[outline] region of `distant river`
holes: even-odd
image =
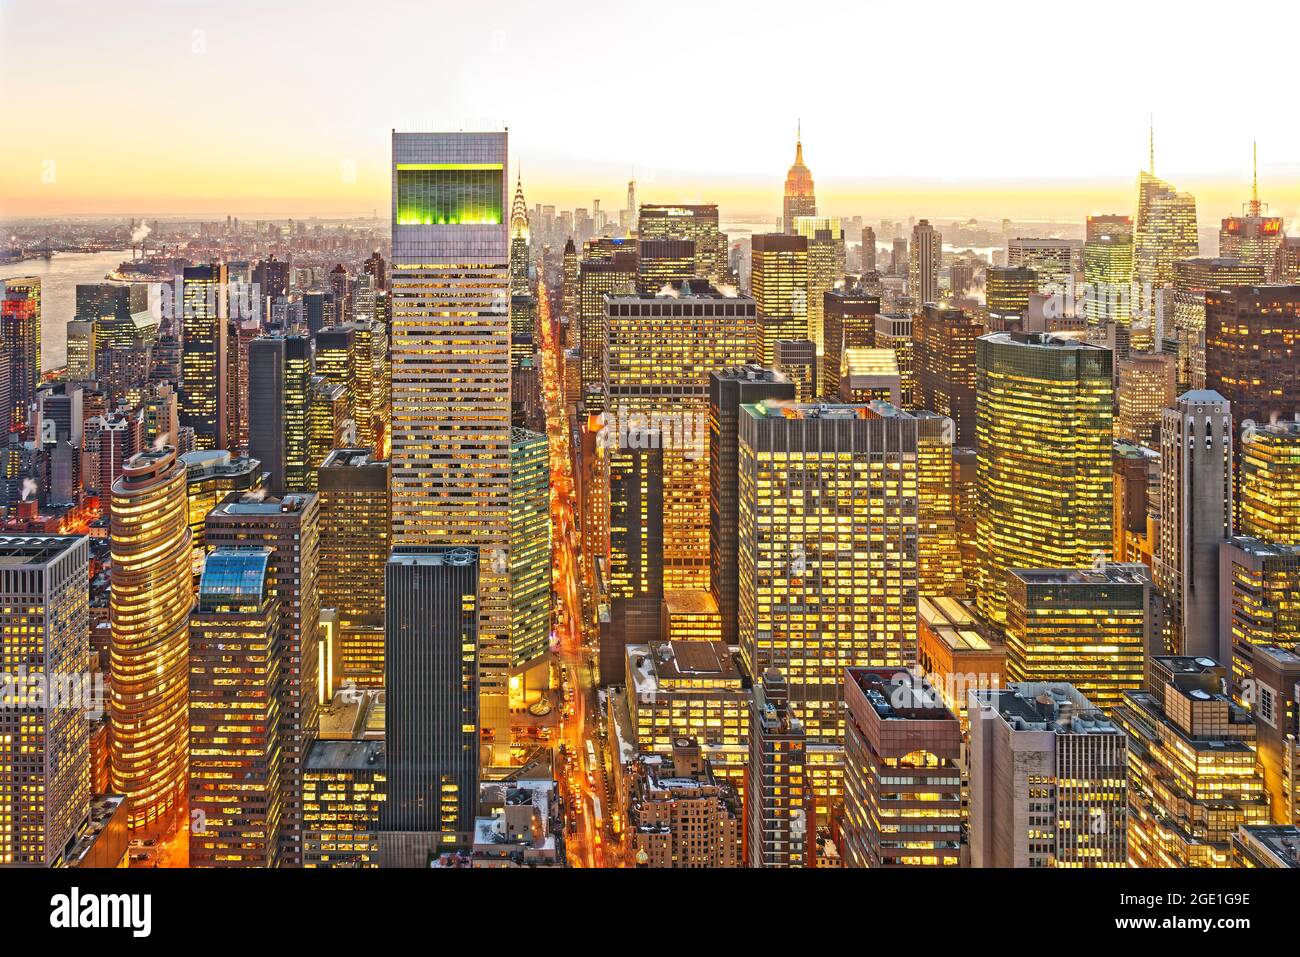
[[[77,284],[100,282],[122,262],[130,257],[129,251],[119,250],[99,253],[55,253],[51,260],[37,259],[0,266],[0,279],[33,276],[40,277],[42,284],[42,369],[62,367],[66,361],[66,325],[75,315],[75,288]]]

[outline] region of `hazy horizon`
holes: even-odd
[[[799,122],[822,214],[839,216],[1081,220],[1090,213],[1133,211],[1138,171],[1147,166],[1148,117],[1155,114],[1156,174],[1196,195],[1203,224],[1237,212],[1249,198],[1252,140],[1259,140],[1261,197],[1289,221],[1300,220],[1300,128],[1232,82],[1187,83],[1187,70],[1199,67],[1222,79],[1224,38],[1213,10],[1165,11],[1105,0],[1071,13],[1023,1],[998,14],[951,0],[936,0],[923,9],[885,6],[849,18],[836,3],[806,2],[793,19],[786,5],[758,2],[741,9],[664,0],[649,23],[639,10],[587,1],[563,18],[523,0],[493,0],[440,11],[412,0],[375,0],[361,9],[346,0],[139,2],[127,7],[88,0],[8,0],[0,10],[0,85],[9,108],[0,167],[0,216],[387,216],[390,129],[511,128],[511,179],[521,170],[529,204],[622,208],[628,179],[637,179],[641,201],[716,202],[728,217],[777,216]],[[1288,88],[1285,57],[1258,57],[1246,65],[1251,89]],[[1159,57],[1151,55],[1150,36],[1161,37]]]

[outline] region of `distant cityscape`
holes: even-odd
[[[1156,176],[1154,142],[1132,206],[1067,224],[822,215],[800,133],[777,211],[728,219],[716,204],[643,203],[633,180],[619,209],[530,204],[503,131],[392,133],[392,209],[383,219],[24,219],[6,223],[0,359],[5,436],[0,452],[0,698],[0,866],[56,868],[1300,868],[1300,244],[1254,186],[1237,215],[1203,224],[1193,195]]]

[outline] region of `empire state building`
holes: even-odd
[[[803,160],[801,134],[797,138],[795,159],[788,172],[785,183],[782,226],[786,233],[794,233],[794,218],[798,216],[816,216],[813,176]]]

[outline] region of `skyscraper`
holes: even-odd
[[[1156,448],[1115,441],[1113,448],[1113,506],[1112,510],[1113,560],[1122,563],[1140,562],[1150,568],[1154,565],[1158,539],[1160,467],[1160,453]]]
[[[810,742],[839,744],[842,734],[843,668],[850,666],[900,667],[915,660],[917,583],[917,420],[885,403],[865,405],[747,405],[740,407],[738,461],[738,589],[740,646],[748,672],[756,676],[775,666],[788,677],[790,709],[803,721]]]
[[[864,227],[861,236],[861,270],[863,274],[875,272],[877,268],[877,256],[876,235],[872,227]]]
[[[89,654],[89,542],[85,536],[5,536],[0,536],[0,670],[9,685],[0,714],[0,828],[0,866],[59,866],[64,850],[90,812],[91,790],[90,711],[100,706],[84,674]]]
[[[562,315],[571,325],[578,322],[578,297],[579,261],[572,237],[566,240],[562,256],[562,285],[561,289]],[[566,349],[575,346],[577,342],[565,342]]]
[[[480,578],[478,657],[483,723],[494,729],[497,757],[508,749],[509,591],[510,382],[509,377],[509,233],[505,218],[507,145],[506,132],[393,133],[393,257],[390,283],[392,299],[392,485],[394,545],[476,547],[484,557]]]
[[[314,372],[344,387],[346,394],[345,420],[350,423],[346,443],[372,448],[379,455],[386,445],[388,431],[390,376],[388,365],[388,339],[382,324],[369,318],[360,318],[351,322],[326,328],[314,335]]]
[[[1168,608],[1167,650],[1174,654],[1223,660],[1218,629],[1218,567],[1220,543],[1233,534],[1233,450],[1232,419],[1229,403],[1214,391],[1189,391],[1164,413],[1161,432],[1161,488],[1160,543],[1155,573]]]
[[[380,813],[387,793],[387,766],[385,744],[379,740],[331,740],[314,742],[304,764],[304,811],[306,820],[303,867],[308,868],[376,868],[380,866],[378,839]]]
[[[1033,270],[1037,281],[1036,291],[1043,293],[1063,292],[1074,276],[1077,243],[1063,239],[1032,237],[1018,237],[1007,240],[1007,265],[1012,268],[1021,267]]]
[[[397,544],[386,568],[386,617],[385,670],[388,675],[385,734],[388,765],[388,797],[381,811],[381,844],[386,866],[423,867],[429,854],[467,843],[477,809],[479,761],[478,631],[479,557],[475,549],[463,547],[408,546]]]
[[[712,371],[709,375],[709,432],[710,590],[717,604],[722,624],[722,638],[730,646],[738,645],[738,534],[739,516],[738,483],[740,409],[746,405],[756,405],[765,401],[790,402],[795,400],[795,385],[767,368],[752,364]]]
[[[232,491],[250,491],[262,488],[265,474],[258,460],[247,457],[234,457],[227,450],[191,451],[180,457],[186,469],[189,522],[192,546],[197,556],[206,554],[205,525],[208,513]]]
[[[963,860],[962,733],[960,722],[925,679],[895,668],[849,668],[845,669],[845,802],[842,832],[844,865],[855,868],[958,867]]]
[[[604,437],[613,472],[616,458],[647,446],[653,432],[662,452],[663,490],[663,561],[665,590],[709,588],[709,529],[703,521],[709,496],[708,403],[709,374],[715,370],[743,364],[758,358],[758,336],[754,299],[724,294],[702,280],[681,285],[672,295],[609,296],[606,300],[609,355],[606,392],[610,404]]]
[[[808,337],[816,344],[819,355],[824,351],[824,297],[834,290],[837,283],[842,282],[846,271],[846,254],[843,228],[838,217],[797,216],[794,225],[794,232],[807,240],[808,259],[806,299],[808,318]]]
[[[742,839],[741,803],[735,789],[717,780],[710,762],[693,736],[675,737],[670,761],[640,759],[633,764],[628,821],[638,866],[669,868],[728,868],[740,866]]]
[[[1231,838],[1240,825],[1269,824],[1269,803],[1262,776],[1256,768],[1255,727],[1251,717],[1225,694],[1224,670],[1211,658],[1156,656],[1151,660],[1149,690],[1129,691],[1111,717],[1129,738],[1129,853],[1131,866],[1174,868],[1231,866]]]
[[[263,546],[272,550],[267,563],[268,583],[278,602],[278,620],[273,651],[277,661],[278,678],[275,687],[279,719],[278,749],[283,763],[280,776],[281,830],[279,854],[280,866],[297,867],[302,864],[302,764],[318,729],[319,675],[318,635],[319,617],[319,501],[316,494],[288,494],[278,497],[236,492],[232,493],[208,514],[205,535],[210,548]]]
[[[530,261],[530,231],[527,208],[522,188],[521,176],[518,178],[510,215],[510,295],[528,295],[531,290],[529,277]]]
[[[789,168],[785,182],[783,205],[783,229],[788,233],[794,232],[794,219],[799,216],[815,216],[817,212],[813,178],[809,169],[803,161],[801,130],[796,143],[796,152],[794,162]]]
[[[738,665],[738,655],[723,642],[691,638],[627,645],[623,669],[629,689],[628,710],[640,754],[671,755],[676,740],[684,736],[693,738],[709,752],[714,768],[741,786],[748,755],[750,684]]]
[[[663,435],[659,430],[647,428],[625,447],[608,451],[608,570],[606,574],[608,594],[614,600],[663,596],[664,589],[664,458]]]
[[[1174,339],[1177,343],[1178,372],[1177,378],[1181,391],[1206,388],[1207,335],[1206,293],[1211,290],[1219,291],[1237,287],[1258,285],[1264,281],[1265,271],[1261,266],[1227,258],[1192,258],[1174,263],[1174,284],[1172,292],[1172,329],[1166,330],[1165,340]]]
[[[989,317],[990,331],[1010,331],[1022,329],[1025,316],[1028,310],[1030,298],[1039,289],[1039,276],[1034,270],[1026,266],[989,266],[985,272],[986,303]]]
[[[358,686],[383,686],[384,574],[391,547],[391,483],[388,461],[376,460],[369,449],[343,448],[331,451],[317,471],[317,488],[320,501],[320,537],[319,592],[322,617],[331,608],[336,622],[327,656],[322,648],[322,667],[327,669],[318,682],[324,698],[349,681]]]
[[[637,238],[640,242],[666,240],[689,241],[693,243],[694,268],[690,275],[682,278],[703,278],[714,284],[725,283],[728,278],[727,236],[720,231],[718,206],[711,204],[690,205],[686,204],[647,204],[640,207]],[[656,287],[643,290],[653,293],[659,291]]]
[[[345,386],[320,376],[312,376],[309,382],[306,419],[307,425],[307,450],[305,466],[299,469],[305,477],[299,490],[314,491],[319,469],[332,450],[354,444],[355,435],[354,422],[351,416]]]
[[[228,270],[225,263],[184,267],[182,281],[181,321],[183,336],[180,417],[180,425],[194,430],[194,447],[199,450],[229,448],[228,394],[229,368]]]
[[[844,368],[838,400],[845,402],[866,402],[877,400],[901,406],[901,381],[895,350],[888,348],[845,349]]]
[[[1259,200],[1257,168],[1257,152],[1253,150],[1252,189],[1250,201],[1244,205],[1242,215],[1222,218],[1219,234],[1219,256],[1236,259],[1261,268],[1267,281],[1278,281],[1278,261],[1284,233],[1282,216],[1264,216],[1266,205]]]
[[[312,359],[311,372],[343,387],[345,392],[346,416],[355,420],[357,389],[357,376],[358,358],[356,346],[356,334],[351,323],[335,324],[323,329],[312,336],[313,345],[311,351]],[[356,444],[361,444],[359,435]]]
[[[583,259],[579,265],[578,288],[578,321],[580,330],[581,382],[581,395],[589,414],[603,412],[607,402],[604,390],[609,332],[606,322],[605,295],[610,294],[631,294],[635,289],[637,277],[637,256],[630,244],[627,249],[613,252],[607,257]]]
[[[1176,375],[1176,362],[1174,356],[1158,353],[1134,353],[1129,358],[1118,361],[1118,415],[1115,420],[1114,434],[1117,439],[1155,448],[1159,443],[1159,433],[1163,412],[1175,401]]]
[[[913,338],[913,316],[908,312],[900,313],[896,312],[877,316],[874,321],[874,349],[888,349],[893,352],[899,376],[900,394],[900,404],[908,409],[916,407],[917,386],[916,381],[915,349]]]
[[[875,327],[876,318],[880,311],[880,297],[846,290],[826,292],[823,297],[823,335],[824,353],[822,369],[823,392],[827,395],[838,395],[843,366],[844,350],[851,348],[867,348],[881,345]]]
[[[42,353],[41,345],[42,337],[41,281],[39,277],[24,277],[0,281],[0,352],[8,356],[8,407],[2,410],[6,432],[24,432],[28,427],[29,409],[34,404],[41,375]]]
[[[942,260],[942,236],[926,219],[922,219],[913,227],[909,252],[908,283],[908,292],[915,303],[922,305],[939,302],[939,276]]]
[[[335,302],[333,293],[316,290],[309,290],[303,294],[302,304],[303,308],[303,321],[309,335],[314,335],[323,329],[336,323],[335,312]]]
[[[268,487],[274,492],[310,490],[309,412],[311,401],[312,341],[304,336],[269,335],[253,340],[249,347],[249,454],[260,461],[268,475]]]
[[[808,403],[817,401],[822,392],[818,374],[818,358],[815,343],[809,339],[781,339],[773,343],[773,358],[771,367],[796,385],[796,401]]]
[[[189,860],[192,867],[275,867],[279,859],[283,794],[281,784],[282,760],[277,692],[281,662],[276,653],[279,605],[268,568],[272,550],[263,546],[217,548],[207,558],[198,589],[198,602],[190,617],[189,658],[190,769],[189,774]]]
[[[194,595],[186,488],[186,470],[173,448],[164,446],[132,456],[113,485],[110,505],[112,552],[110,611],[111,632],[110,659],[111,788],[128,799],[128,828],[139,833],[162,834],[174,824],[186,798],[189,751],[188,696],[188,618]]]
[[[1259,426],[1243,435],[1240,462],[1238,512],[1241,533],[1276,543],[1300,545],[1300,421],[1291,420]]]
[[[925,410],[916,410],[912,414],[917,421],[917,444],[918,598],[962,597],[967,591],[959,545],[957,495],[954,478],[953,438],[955,430],[951,419]]]
[[[1247,536],[1234,536],[1221,544],[1219,554],[1219,619],[1217,624],[1221,638],[1223,664],[1230,665],[1233,694],[1243,701],[1261,649],[1266,646],[1300,653],[1300,545],[1278,544]],[[1266,720],[1270,717],[1264,709],[1265,704],[1257,687],[1251,696],[1258,714]],[[1300,798],[1300,778],[1296,778],[1295,787]]]
[[[992,333],[977,340],[978,539],[981,555],[978,603],[981,613],[999,623],[1005,620],[1006,574],[1012,568],[1089,568],[1099,555],[1111,554],[1112,374],[1110,351],[1079,341],[1038,333]]]
[[[805,340],[809,338],[807,292],[808,278],[808,244],[804,236],[771,233],[753,235],[751,242],[752,267],[751,278],[751,292],[756,303],[761,336],[761,364],[770,367],[775,359],[775,343],[780,340]]]
[[[954,444],[961,447],[974,447],[976,431],[976,342],[985,332],[986,328],[983,322],[961,310],[925,305],[914,315],[912,323],[913,355],[916,382],[915,405],[952,419],[954,424]]]
[[[1300,749],[1300,654],[1282,647],[1264,646],[1255,649],[1251,678],[1255,695],[1252,711],[1256,717],[1256,755],[1270,801],[1273,821],[1294,827],[1300,826]],[[1300,563],[1300,549],[1295,557]]]
[[[972,867],[1126,867],[1127,859],[1128,744],[1125,734],[1070,683],[1015,683],[1000,689],[976,689],[969,692],[971,774],[970,791],[970,858]]]
[[[124,284],[113,282],[76,284],[75,291],[75,320],[93,323],[96,337],[102,346],[129,347],[140,341],[141,326],[149,323],[135,321],[149,309],[149,286],[143,283]]]
[[[546,435],[518,428],[511,430],[510,514],[511,698],[523,701],[526,694],[542,692],[549,684],[548,658],[551,617],[551,549],[549,445]]]
[[[1086,286],[1085,312],[1089,325],[1100,326],[1110,322],[1130,324],[1132,315],[1131,290],[1134,266],[1133,223],[1130,217],[1119,215],[1088,216],[1086,227],[1086,238],[1084,246],[1084,279]]]
[[[1206,388],[1217,392],[1228,401],[1238,429],[1248,420],[1257,426],[1280,419],[1291,419],[1300,413],[1300,363],[1295,360],[1300,351],[1300,286],[1244,286],[1230,289],[1210,289],[1205,292],[1206,327]]]
[[[95,379],[96,361],[96,335],[94,322],[74,319],[66,323],[67,376],[70,381],[86,381]]]
[[[747,867],[754,868],[806,867],[811,852],[808,821],[811,792],[806,773],[807,748],[804,727],[790,706],[787,683],[775,668],[770,668],[755,682],[749,725],[749,759],[746,769],[745,792],[745,845]]]
[[[1007,572],[1007,675],[1011,682],[1036,682],[1066,680],[1106,713],[1120,704],[1125,692],[1143,689],[1147,653],[1157,650],[1153,642],[1152,585],[1145,565],[1099,564],[1095,568],[1013,569]]]
[[[1177,191],[1174,186],[1154,176],[1153,171],[1139,174],[1137,212],[1134,231],[1134,274],[1144,297],[1173,282],[1173,264],[1179,260],[1192,258],[1198,255],[1196,199],[1189,193]]]
[[[639,239],[637,246],[637,289],[640,293],[652,295],[676,283],[691,279],[697,275],[695,244],[692,240],[674,239]]]
[[[390,479],[389,462],[375,459],[369,448],[334,449],[318,470],[317,486],[320,503],[320,535],[319,590],[321,608],[335,608],[341,619],[372,619],[382,615],[384,604],[384,572],[391,549]]]

